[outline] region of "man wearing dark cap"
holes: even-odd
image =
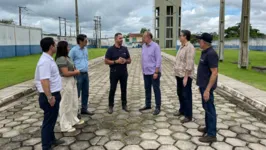
[[[207,135],[199,139],[200,142],[208,143],[217,141],[216,134],[216,129],[217,119],[215,107],[214,102],[214,95],[213,93],[217,86],[218,68],[218,56],[217,54],[211,45],[212,41],[212,35],[211,35],[207,33],[203,33],[201,36],[197,36],[197,39],[199,39],[199,43],[200,47],[202,50],[200,61],[198,66],[197,79],[197,84],[202,97],[202,104],[205,111],[205,126],[204,128],[200,128],[197,130],[206,134]]]

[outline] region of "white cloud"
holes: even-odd
[[[93,32],[94,25],[93,18],[96,15],[102,15],[102,35],[112,36],[116,32],[128,33],[131,32],[139,32],[140,28],[144,27],[153,29],[153,0],[114,0],[83,0],[79,2],[79,8],[80,22],[81,26],[86,27],[86,28],[81,29],[91,37]],[[69,25],[72,25],[72,31],[75,31],[75,18],[74,1],[72,0],[52,0],[0,0],[0,19],[14,19],[18,24],[18,6],[25,6],[32,11],[23,11],[23,24],[33,26],[41,27],[44,31],[52,33],[58,33],[58,16],[65,17],[70,21]],[[182,28],[191,30],[193,32],[217,32],[219,24],[219,0],[182,0]],[[265,24],[266,26],[266,0],[252,0],[251,5],[251,22],[252,26],[259,29],[266,34]],[[225,27],[228,27],[240,22],[241,9],[242,5],[242,0],[225,0],[226,6]],[[66,31],[69,32],[69,26]],[[64,33],[63,28],[62,31]]]

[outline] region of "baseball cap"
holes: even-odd
[[[212,43],[213,38],[211,34],[207,33],[202,33],[202,35],[198,36],[196,36],[197,39],[201,39],[205,41],[205,42]]]

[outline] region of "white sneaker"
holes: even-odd
[[[76,129],[72,127],[72,128],[67,131],[68,132],[72,132],[76,131]]]
[[[85,123],[84,120],[80,120],[76,125],[81,125]]]

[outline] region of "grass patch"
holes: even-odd
[[[40,54],[36,55],[34,55],[19,57],[8,58],[0,59],[0,68],[1,72],[0,77],[0,89],[17,84],[25,81],[30,80],[34,78],[35,70],[37,63],[40,57]],[[88,50],[89,54],[89,60],[105,55],[106,49],[90,49]]]
[[[252,51],[250,51],[249,58],[250,64],[248,69],[247,70],[243,69],[239,69],[237,64],[233,64],[232,62],[237,62],[238,58],[239,50],[232,50],[228,49],[230,50],[225,50],[224,57],[224,62],[220,62],[219,65],[219,73],[235,79],[245,83],[253,86],[259,89],[266,91],[266,74],[257,72],[251,69],[251,66],[266,66],[266,52]],[[201,53],[201,51],[197,50],[196,53],[195,63],[198,64]],[[163,51],[171,55],[175,56],[177,51],[175,50],[167,50]]]

